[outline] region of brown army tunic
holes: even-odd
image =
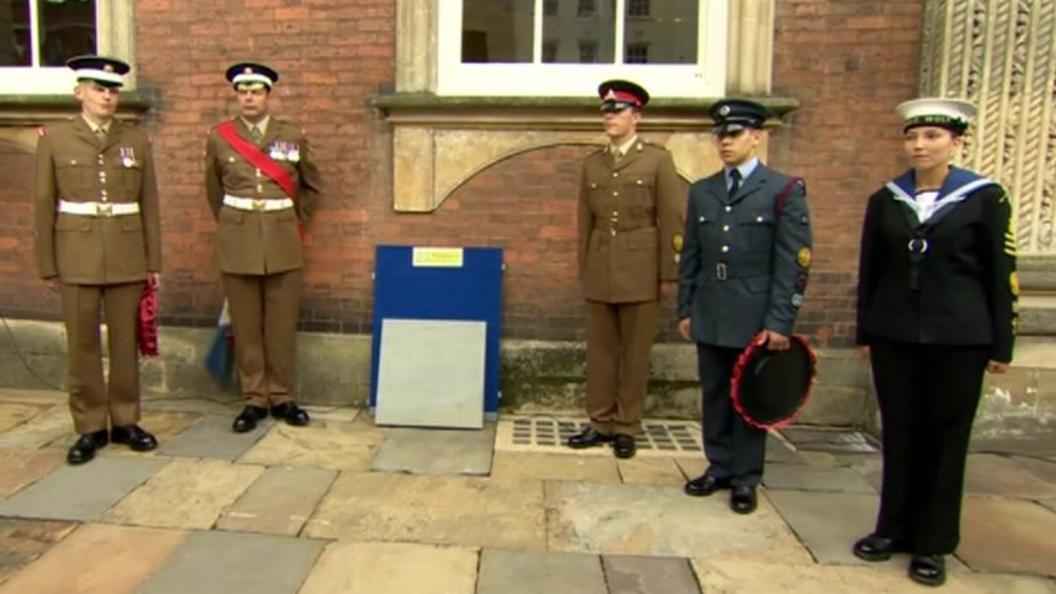
[[[308,143],[301,129],[271,116],[258,146],[285,169],[298,187],[293,208],[274,211],[248,211],[223,205],[224,195],[255,199],[280,199],[288,197],[283,189],[239,154],[213,128],[207,140],[205,163],[207,200],[218,222],[216,237],[217,257],[229,306],[242,389],[250,404],[264,407],[291,401],[296,362],[296,328],[300,306],[301,276],[304,260],[297,224],[307,220],[319,193],[320,175],[311,157]],[[234,121],[239,134],[252,142],[249,128],[239,116]]]
[[[660,146],[637,140],[618,161],[609,147],[589,155],[583,163],[579,196],[579,268],[587,304],[587,388],[586,407],[594,428],[603,434],[638,433],[649,379],[649,354],[659,313],[660,282],[677,279],[677,260],[681,245],[684,193],[670,153]]]
[[[65,122],[42,128],[37,148],[35,215],[35,244],[39,276],[45,279],[59,278],[63,285],[63,304],[69,362],[68,389],[75,428],[80,434],[106,429],[108,419],[113,426],[137,424],[140,418],[138,360],[136,337],[139,299],[148,273],[161,271],[161,249],[159,204],[150,141],[145,132],[114,120],[104,141],[97,137],[81,114]],[[103,206],[96,216],[58,212],[60,202],[139,203],[139,214],[108,216]],[[99,325],[100,305],[104,304],[110,360],[109,390],[103,380]]]

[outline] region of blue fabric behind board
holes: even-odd
[[[501,314],[502,298],[502,248],[463,247],[463,267],[413,267],[413,246],[380,246],[376,248],[375,265],[370,407],[376,406],[382,323],[385,318],[486,321],[486,349],[484,407],[485,413],[497,413],[499,401]]]

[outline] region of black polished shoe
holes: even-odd
[[[129,426],[114,426],[111,430],[110,437],[110,441],[116,444],[123,444],[128,446],[132,451],[143,452],[154,450],[158,444],[155,436],[136,425]]]
[[[854,555],[863,560],[870,562],[877,562],[889,560],[894,552],[900,552],[900,548],[894,539],[874,534],[871,534],[858,540],[854,545],[852,550]]]
[[[67,462],[72,465],[77,465],[85,463],[93,459],[97,449],[104,447],[108,442],[108,431],[105,429],[81,435],[79,438],[68,451]]]
[[[730,506],[733,511],[740,514],[750,514],[757,508],[757,502],[756,489],[752,486],[736,486],[732,488],[730,502]]]
[[[908,570],[908,574],[911,579],[916,582],[924,585],[936,587],[941,586],[946,580],[945,560],[943,555],[933,555],[913,555]]]
[[[636,444],[634,436],[625,434],[616,434],[613,440],[613,449],[615,457],[623,459],[628,459],[633,457],[636,452]]]
[[[299,407],[293,401],[288,401],[271,407],[271,413],[274,418],[284,420],[288,425],[295,426],[305,426],[309,424],[310,420],[308,413]]]
[[[258,422],[268,416],[268,410],[263,407],[247,405],[236,418],[233,423],[232,428],[236,433],[243,433],[251,431],[257,427]]]
[[[720,479],[706,473],[701,476],[686,483],[684,487],[684,492],[688,495],[698,497],[711,496],[715,491],[729,487],[728,481]]]
[[[582,449],[608,443],[613,441],[613,437],[599,432],[591,427],[589,427],[578,434],[574,435],[568,439],[567,444],[570,448],[577,449]]]

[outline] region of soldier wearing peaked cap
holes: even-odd
[[[721,488],[731,488],[730,508],[746,515],[756,508],[756,488],[762,477],[767,432],[751,425],[737,414],[731,401],[730,381],[737,358],[753,339],[762,339],[770,350],[788,350],[795,318],[802,303],[811,259],[811,231],[805,186],[801,181],[768,168],[756,157],[765,122],[771,115],[767,107],[748,100],[730,99],[715,103],[709,112],[715,123],[714,133],[723,167],[720,171],[691,185],[685,228],[685,243],[680,265],[678,308],[680,334],[696,343],[702,395],[703,434],[708,468],[702,476],[688,482],[684,490],[692,496],[706,496]]]
[[[82,112],[68,121],[41,128],[37,149],[37,171],[35,207],[36,251],[39,275],[61,289],[68,355],[68,393],[75,430],[80,436],[67,454],[69,464],[80,464],[93,459],[96,450],[110,442],[125,444],[137,451],[153,450],[157,439],[140,427],[139,371],[136,335],[140,300],[147,279],[156,284],[160,278],[161,252],[158,196],[151,148],[147,133],[114,119],[121,86],[130,66],[120,60],[99,56],[82,56],[68,60],[77,80],[74,92]],[[100,339],[100,309],[102,305],[108,330],[109,376],[104,380]]]
[[[586,409],[591,420],[588,428],[568,440],[571,448],[583,448],[611,442],[616,456],[627,459],[635,454],[635,434],[639,432],[649,376],[649,355],[657,324],[661,281],[674,281],[682,237],[682,187],[668,150],[640,139],[636,130],[649,96],[643,88],[629,81],[613,80],[602,83],[598,89],[609,145],[585,158],[582,169],[579,196],[579,268],[586,300],[587,327],[586,332]]]
[[[302,129],[271,116],[268,107],[269,94],[279,77],[277,72],[264,64],[245,62],[232,65],[225,73],[236,94],[240,115],[217,126],[208,135],[205,160],[207,201],[218,222],[216,238],[218,262],[229,307],[235,346],[235,357],[246,405],[233,424],[234,432],[249,432],[269,413],[293,426],[307,425],[309,415],[293,401],[296,360],[296,329],[300,305],[303,259],[300,230],[314,207],[320,188],[320,177]]]
[[[963,136],[976,110],[971,103],[954,99],[922,98],[900,104],[896,110],[903,118],[903,150],[912,167],[869,197],[863,228],[859,267],[857,339],[870,356],[883,428],[883,481],[879,512],[874,532],[855,543],[853,553],[868,561],[886,560],[895,552],[910,552],[909,578],[934,587],[945,581],[945,557],[957,547],[966,455],[974,416],[980,398],[984,372],[1003,373],[1012,359],[1017,319],[1016,307],[1019,290],[1011,198],[998,182],[950,164],[963,147]]]

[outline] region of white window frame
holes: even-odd
[[[623,64],[623,18],[626,0],[616,0],[617,27],[615,40],[616,64],[592,64],[542,63],[543,0],[535,0],[533,54],[532,63],[461,63],[462,14],[462,0],[444,0],[438,3],[436,91],[438,95],[461,96],[576,96],[593,95],[600,81],[610,78],[629,78],[643,85],[655,97],[682,97],[724,96],[726,83],[728,2],[715,0],[698,0],[698,58],[696,64]]]
[[[0,94],[21,95],[69,95],[76,83],[73,71],[64,66],[6,66],[0,67]],[[99,54],[106,55],[132,62],[131,54],[133,29],[132,16],[132,0],[96,0],[96,22],[97,50]],[[32,0],[31,5],[31,26],[36,30],[39,25],[38,5],[47,0]],[[124,90],[136,89],[134,71],[125,79]],[[33,63],[39,65],[39,43],[34,42]],[[35,34],[34,41],[39,38]]]

